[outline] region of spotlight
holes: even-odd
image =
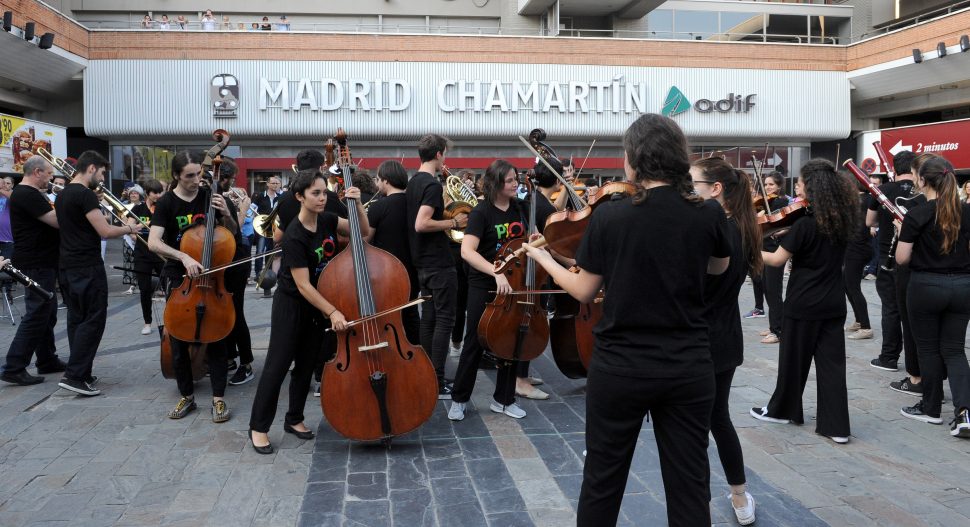
[[[970,37],[967,35],[962,35],[959,40],[960,48],[961,52],[965,52],[970,51]]]
[[[35,23],[31,22],[28,22],[24,25],[23,34],[24,39],[28,41],[32,41],[34,37],[35,27]]]
[[[39,42],[38,47],[41,49],[49,49],[52,47],[55,35],[49,32],[42,35]]]
[[[922,62],[923,58],[921,50],[917,48],[912,49],[913,57],[914,62],[918,64]]]
[[[12,11],[5,11],[3,14],[3,29],[8,32],[11,31],[13,14]]]
[[[937,47],[938,57],[941,58],[946,56],[947,52],[946,44],[943,42],[938,42]]]

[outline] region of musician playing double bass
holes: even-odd
[[[178,249],[184,232],[197,225],[205,224],[209,203],[206,197],[210,194],[199,189],[204,175],[202,165],[204,153],[200,151],[181,150],[172,160],[172,175],[175,187],[159,199],[152,217],[148,243],[151,250],[167,259],[161,275],[168,280],[169,296],[181,284],[184,274],[193,279],[203,271],[202,265],[192,257]],[[229,421],[230,411],[224,399],[228,373],[226,350],[224,341],[209,343],[206,349],[212,393],[212,421],[218,423]],[[197,408],[194,396],[194,384],[188,343],[171,338],[175,374],[181,398],[167,416],[173,419],[180,419]],[[217,192],[211,192],[211,204],[216,212],[218,223],[233,232],[238,232],[237,223],[223,196]]]
[[[328,195],[325,175],[317,168],[300,171],[291,184],[291,194],[301,205],[299,213],[288,225],[282,240],[283,252],[278,284],[273,301],[270,340],[269,347],[252,408],[249,436],[255,452],[268,455],[274,451],[267,434],[274,420],[281,386],[292,362],[294,366],[289,388],[289,409],[284,420],[284,431],[305,440],[312,439],[315,434],[305,425],[303,411],[309,391],[310,381],[321,351],[320,342],[324,331],[331,326],[339,332],[346,328],[347,318],[317,291],[317,282],[321,273],[337,252],[337,233],[348,235],[350,228],[347,220],[325,210]],[[353,187],[346,191],[347,197],[356,199],[362,232],[366,234],[369,230],[367,219],[359,200],[359,188]]]

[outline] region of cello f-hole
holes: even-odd
[[[342,362],[338,360],[334,363],[338,371],[343,372],[349,368],[351,359],[351,338],[347,338],[345,341],[345,360]],[[347,330],[348,337],[352,337],[357,335],[356,331],[352,328],[348,328]]]
[[[387,323],[385,325],[385,332],[390,332],[393,336],[395,342],[395,346],[398,351],[399,356],[403,359],[410,361],[414,356],[413,350],[408,350],[405,352],[401,345],[398,333],[396,328],[393,324]]]

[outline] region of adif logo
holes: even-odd
[[[669,91],[663,104],[662,113],[664,116],[671,117],[687,111],[691,106],[690,102],[686,97],[676,86],[672,86]]]
[[[700,99],[693,104],[693,108],[700,113],[710,113],[714,112],[723,113],[748,113],[755,104],[754,100],[757,94],[752,94],[745,96],[739,94],[729,93],[725,99],[714,101],[707,99]],[[675,86],[672,86],[665,99],[662,110],[664,116],[672,117],[689,110],[692,106],[686,95]]]

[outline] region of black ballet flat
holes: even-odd
[[[272,454],[274,451],[272,444],[270,444],[263,446],[257,446],[253,443],[252,430],[249,430],[248,433],[250,441],[255,451],[260,454],[265,455]]]
[[[300,439],[305,440],[310,440],[315,438],[315,434],[311,431],[302,432],[298,431],[288,424],[284,424],[284,431],[294,435]]]

